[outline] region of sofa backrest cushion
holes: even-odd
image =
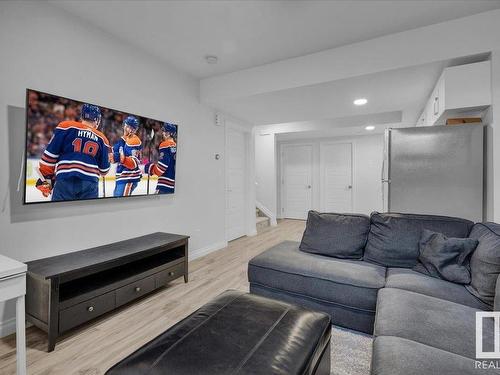
[[[309,211],[306,226],[300,246],[301,251],[346,259],[361,259],[363,256],[363,251],[366,244],[368,234],[370,227],[370,221],[369,216],[353,214],[321,213],[314,211]]]
[[[441,233],[447,237],[463,238],[467,237],[474,223],[468,220],[457,218],[441,216],[413,214],[389,213],[382,213],[374,212],[371,216],[371,224],[367,243],[364,254],[364,260],[389,267],[400,267],[411,268],[416,265],[419,254],[419,241],[423,230],[426,229],[436,232]]]
[[[476,249],[472,255],[470,264],[471,270],[471,283],[467,288],[471,293],[484,302],[492,306],[494,302],[496,285],[497,279],[500,273],[500,224],[492,223],[479,223],[474,225],[470,235],[471,238],[477,239],[479,243]]]

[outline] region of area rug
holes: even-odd
[[[369,335],[339,327],[334,326],[332,327],[331,350],[331,375],[369,375],[372,350],[373,337]]]

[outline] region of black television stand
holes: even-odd
[[[53,351],[57,339],[61,334],[147,294],[182,276],[188,283],[188,236],[158,232],[152,234],[76,252],[28,262],[26,305],[26,317],[28,321],[48,333],[48,352]]]

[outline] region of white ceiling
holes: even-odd
[[[389,112],[356,116],[324,120],[316,120],[301,122],[297,122],[282,124],[276,124],[269,126],[264,126],[259,128],[258,134],[275,133],[278,141],[285,141],[306,139],[362,135],[382,134],[387,127],[395,128],[402,127],[407,127],[402,122],[402,111]],[[364,128],[368,125],[373,125],[374,129],[369,131]]]
[[[292,89],[272,92],[242,98],[221,100],[218,104],[219,109],[252,123],[262,125],[300,121],[344,118],[364,116],[366,124],[370,122],[370,117],[380,113],[395,111],[403,112],[402,121],[409,125],[415,124],[417,119],[442,71],[449,62],[437,62],[418,66],[394,70],[352,78]],[[357,98],[366,98],[369,102],[363,106],[354,106],[353,101]]]
[[[84,1],[49,1],[54,4],[125,41],[135,45],[179,69],[199,78],[223,74],[280,60],[312,53],[401,31],[412,29],[494,9],[500,8],[500,1],[496,0],[372,1],[119,1],[104,0],[92,2]],[[218,55],[219,63],[215,65],[208,65],[203,58],[207,55]]]

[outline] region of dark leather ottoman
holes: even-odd
[[[305,309],[297,306],[255,295],[236,291],[227,291],[222,294],[108,370],[106,375],[175,375],[272,374],[307,374],[330,375],[330,344],[331,328],[330,317],[326,314]]]

